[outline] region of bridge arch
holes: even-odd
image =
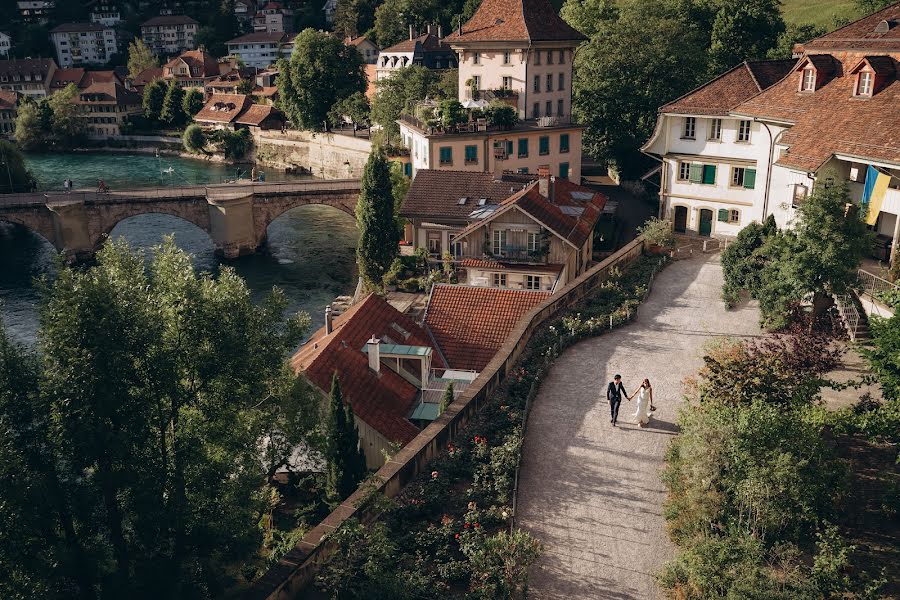
[[[0,222],[8,223],[25,228],[37,235],[51,245],[58,253],[63,250],[56,241],[56,229],[48,210],[46,215],[36,215],[27,213],[21,214],[14,213],[0,215]]]
[[[277,219],[289,211],[307,206],[323,205],[338,209],[355,220],[355,207],[359,194],[358,190],[348,190],[317,194],[306,193],[293,196],[269,198],[254,198],[253,215],[254,227],[257,240],[262,242],[266,239],[268,227]]]
[[[171,225],[162,223],[159,229],[159,236],[143,236],[139,244],[151,246],[162,243],[164,235],[175,233],[178,246],[193,246],[193,238],[200,238],[212,248],[216,245],[210,234],[209,230],[194,221],[172,213],[172,211],[160,211],[158,212],[144,212],[125,217],[117,221],[97,238],[95,248],[99,249],[102,244],[124,232],[115,232],[116,228],[120,226],[128,227],[129,223],[133,223],[147,217],[162,216],[169,220],[176,220],[189,226],[179,231],[173,231]],[[197,253],[198,248],[185,248],[193,253]],[[155,229],[155,226],[149,229]]]
[[[97,226],[95,230],[92,226],[92,241],[95,248],[99,248],[110,236],[113,230],[118,224],[133,218],[150,215],[167,215],[192,224],[210,236],[211,229],[210,225],[209,208],[205,199],[199,199],[188,203],[169,203],[161,202],[106,205],[98,205]]]

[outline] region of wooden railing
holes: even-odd
[[[310,532],[274,566],[251,586],[244,596],[245,600],[287,600],[296,598],[312,581],[320,567],[334,549],[326,536],[351,518],[370,523],[378,516],[370,511],[365,501],[369,493],[380,493],[393,498],[446,447],[481,408],[503,381],[537,330],[544,322],[586,298],[609,278],[611,268],[627,266],[640,256],[644,242],[638,238],[583,274],[521,318],[500,349],[474,382],[438,417],[384,465],[374,476],[374,488],[365,486],[357,490]]]

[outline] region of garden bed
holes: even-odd
[[[369,499],[380,514],[380,522],[366,528],[351,520],[331,535],[338,547],[317,578],[317,585],[333,596],[343,598],[509,598],[520,597],[527,586],[527,569],[540,554],[540,543],[514,526],[516,480],[528,409],[544,377],[559,353],[582,339],[598,335],[630,321],[647,294],[654,275],[667,261],[666,257],[642,256],[621,272],[612,268],[609,278],[586,299],[549,321],[535,332],[521,357],[480,411],[430,464],[393,500],[374,492]]]

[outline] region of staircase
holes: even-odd
[[[841,296],[835,296],[835,303],[837,307],[842,321],[848,333],[850,340],[855,342],[868,340],[869,336],[868,318],[862,309],[860,302],[856,294],[852,292]]]

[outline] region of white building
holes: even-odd
[[[280,58],[290,58],[294,49],[293,40],[294,36],[285,33],[253,32],[226,42],[229,56],[238,57],[248,67],[263,69],[273,64]]]
[[[141,38],[155,54],[176,55],[188,50],[193,50],[196,46],[194,39],[198,29],[198,22],[190,17],[182,15],[160,15],[141,24]]]
[[[390,76],[392,72],[398,69],[414,65],[437,70],[454,68],[458,67],[458,56],[452,47],[441,39],[441,32],[439,27],[435,28],[429,25],[425,33],[416,36],[411,25],[408,39],[382,50],[377,54],[376,73],[376,80],[380,80]]]
[[[20,14],[25,22],[32,23],[46,24],[52,11],[55,7],[55,0],[18,0],[17,4]]]
[[[100,24],[109,27],[113,27],[117,25],[122,21],[120,9],[113,3],[107,0],[101,0],[94,5],[91,11],[90,18],[92,23]]]
[[[753,63],[742,65],[661,109],[657,128],[643,151],[662,159],[660,199],[662,216],[672,218],[676,229],[714,236],[731,236],[748,223],[773,215],[780,226],[789,226],[795,217],[795,210],[814,186],[845,182],[854,201],[867,205],[868,222],[880,237],[875,253],[883,260],[900,232],[900,154],[897,135],[900,130],[900,66],[900,4],[896,4],[856,22],[796,47],[802,57],[786,68],[782,62]],[[865,195],[867,177],[871,191]]]
[[[8,34],[4,32],[0,32],[0,57],[4,58],[8,57],[9,52],[11,48],[11,38]]]
[[[118,52],[116,34],[113,28],[97,23],[70,23],[61,25],[51,30],[50,37],[55,47],[59,66],[63,68],[87,65],[105,65],[112,56]]]
[[[233,9],[235,17],[241,26],[249,28],[252,24],[255,13],[255,6],[253,0],[235,0]]]
[[[270,1],[261,8],[257,13],[254,19],[253,27],[256,32],[278,33],[293,32],[293,10],[285,7],[281,4],[277,2]]]

